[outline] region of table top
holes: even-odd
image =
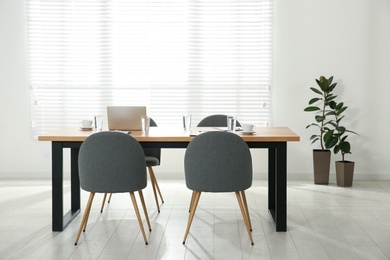
[[[193,127],[189,133],[181,129],[177,129],[157,127],[151,127],[148,134],[144,134],[140,131],[131,131],[130,134],[140,142],[189,142],[195,137],[190,135],[196,135],[203,132],[210,131],[222,131],[212,127]],[[287,127],[263,127],[257,126],[254,130],[254,134],[245,134],[241,131],[237,131],[234,133],[239,135],[247,142],[283,142],[300,141],[300,137]],[[82,142],[90,135],[97,132],[93,130],[86,131],[76,127],[62,127],[46,134],[38,136],[38,141]]]

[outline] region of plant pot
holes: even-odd
[[[338,186],[347,187],[351,187],[353,182],[354,167],[355,163],[351,161],[336,161],[336,172],[337,184]]]
[[[326,150],[314,149],[313,152],[313,156],[314,176],[314,183],[317,184],[328,185],[329,181],[330,161],[331,156],[331,152],[330,150]]]

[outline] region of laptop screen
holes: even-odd
[[[128,130],[139,131],[141,130],[141,116],[146,116],[146,106],[107,106],[107,114],[108,126],[109,130],[113,130],[128,131]]]

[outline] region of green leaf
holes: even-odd
[[[335,99],[337,96],[331,94],[329,95],[325,98],[325,101],[329,102]]]
[[[331,101],[329,102],[329,106],[331,109],[335,109],[337,104],[336,103],[335,101]]]
[[[319,140],[319,138],[317,138],[315,139],[310,143],[312,144]]]
[[[328,138],[327,138],[325,142],[325,146],[328,150],[329,149],[336,145],[338,141],[337,137],[332,136]]]
[[[330,130],[326,132],[323,138],[324,138],[325,141],[331,137],[333,136],[333,132],[335,131],[332,130]]]
[[[336,127],[337,130],[341,135],[345,133],[346,129],[346,128],[342,126],[340,126]]]
[[[342,108],[336,112],[337,117],[338,116],[344,112],[348,107],[344,107]]]
[[[330,92],[333,91],[337,84],[338,83],[335,83],[331,85],[329,89]],[[331,84],[331,81],[328,83]],[[332,78],[333,80],[333,77]]]
[[[312,135],[310,138],[310,140],[312,140],[319,137],[317,136],[319,135]]]
[[[332,77],[329,77],[328,82],[329,86],[331,84],[333,80],[333,76],[331,76]],[[337,84],[336,82],[335,84]]]
[[[313,87],[309,88],[316,93],[322,95],[324,94],[319,90]]]
[[[330,111],[324,114],[326,115],[324,116],[335,115],[335,112],[334,111]]]
[[[343,102],[341,102],[338,104],[337,105],[335,108],[337,110],[341,109],[343,106]]]
[[[344,153],[351,153],[350,151],[351,147],[349,142],[344,142],[340,143],[340,150]]]
[[[320,98],[314,98],[309,101],[309,105],[310,105],[318,101],[319,100],[323,100]]]
[[[319,128],[321,127],[317,124],[313,123],[311,124],[306,126],[306,129],[312,126],[315,126]]]
[[[350,130],[346,130],[345,132],[353,133],[354,134],[359,135],[355,132]]]
[[[303,110],[306,112],[318,111],[321,110],[319,107],[311,106],[307,107]]]
[[[339,145],[335,145],[333,152],[334,150],[334,154],[337,154],[340,150],[340,146]]]
[[[318,115],[316,115],[315,118],[318,123],[322,122],[325,118],[325,117]]]

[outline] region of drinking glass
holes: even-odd
[[[183,117],[183,126],[184,130],[189,131],[190,131],[191,125],[191,114],[184,114]]]
[[[103,122],[102,115],[95,115],[94,118],[94,127],[96,131],[102,131]]]
[[[234,116],[228,116],[227,118],[227,122],[228,132],[234,132],[236,127],[236,117]]]
[[[146,116],[141,116],[141,123],[142,133],[145,134],[149,132],[150,122],[150,117]]]

